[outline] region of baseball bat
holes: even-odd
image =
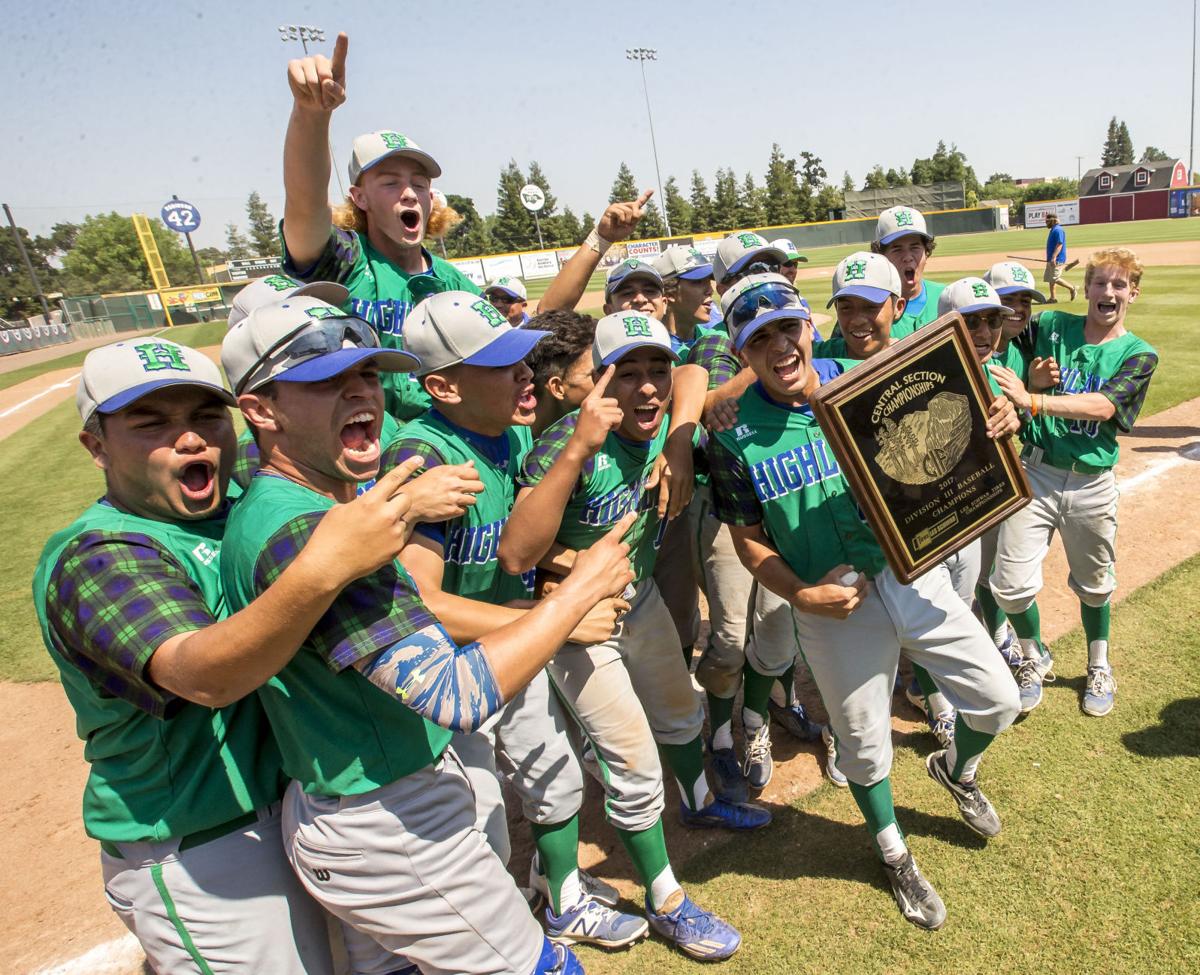
[[[1009,259],[1032,263],[1044,263],[1047,259],[1039,255],[1035,257],[1016,255],[1005,255]],[[1077,259],[1070,262],[1064,266],[1064,273],[1072,269],[1079,264],[1079,260]]]

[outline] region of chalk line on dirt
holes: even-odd
[[[21,410],[45,396],[57,390],[71,386],[81,373],[77,372],[63,381],[49,386],[30,397],[1,412],[0,419],[3,419]]]
[[[38,969],[32,975],[121,975],[140,965],[144,957],[140,944],[131,933],[96,946],[75,958]]]
[[[1200,460],[1200,442],[1195,442],[1180,448],[1175,456],[1165,459],[1147,467],[1144,471],[1127,479],[1118,480],[1118,486],[1123,493],[1131,492],[1148,483],[1153,481],[1169,470],[1183,463]]]

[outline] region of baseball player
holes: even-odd
[[[484,293],[487,298],[513,327],[520,327],[530,321],[527,312],[527,292],[525,284],[519,277],[504,276],[487,286]]]
[[[548,336],[537,344],[525,360],[533,373],[532,381],[536,400],[531,431],[534,438],[562,417],[579,409],[594,384],[591,352],[596,322],[591,316],[559,310],[541,313],[531,320],[531,325],[550,332]]]
[[[151,967],[161,973],[333,972],[323,913],[304,892],[282,856],[280,825],[280,755],[253,690],[284,666],[343,585],[389,561],[402,544],[396,519],[406,517],[408,497],[395,493],[411,466],[319,528],[305,551],[260,598],[231,614],[218,576],[235,437],[220,371],[205,355],[164,339],[125,340],[87,354],[75,398],[84,424],[79,438],[105,476],[105,495],[46,543],[33,580],[34,601],[45,642],[74,709],[91,769],[82,800],[85,829],[100,843],[102,872],[108,901],[141,944]]]
[[[284,145],[285,206],[282,227],[285,272],[304,281],[335,281],[347,287],[350,296],[347,310],[371,323],[387,348],[400,348],[403,321],[413,306],[429,294],[450,289],[478,293],[478,288],[453,266],[423,247],[433,206],[431,183],[443,173],[435,158],[402,133],[384,130],[361,135],[354,140],[349,166],[350,194],[335,218],[326,197],[330,174],[329,127],[333,111],[345,102],[347,35],[337,37],[332,59],[317,54],[288,62],[288,79],[294,101]],[[386,410],[402,422],[429,409],[429,399],[410,373],[384,373]]]
[[[779,249],[784,253],[785,259],[778,272],[791,284],[795,286],[800,263],[807,263],[807,258],[799,252],[796,246],[790,239],[780,238],[771,242],[771,246]]]
[[[618,539],[633,521],[628,518],[590,549],[578,553],[570,577],[521,619],[463,647],[456,644],[421,600],[407,572],[395,561],[347,586],[306,635],[296,656],[259,691],[291,781],[284,798],[284,848],[304,887],[336,917],[387,953],[407,958],[423,972],[581,972],[570,951],[547,940],[499,860],[475,826],[475,802],[450,742],[451,731],[473,731],[520,692],[597,603],[621,591],[629,581],[628,548]],[[256,427],[263,463],[227,523],[221,572],[231,608],[248,604],[303,552],[331,509],[354,500],[356,481],[377,474],[383,397],[378,371],[420,365],[405,351],[381,348],[371,325],[312,298],[259,308],[224,338],[221,357],[248,423]],[[447,465],[440,497],[441,512],[413,520],[442,521],[461,515],[475,495],[459,486],[470,467]]]
[[[674,245],[665,250],[651,262],[660,275],[664,290],[664,313],[661,319],[671,335],[677,354],[684,356],[698,338],[710,331],[709,324],[713,317],[712,264],[695,248]]]
[[[628,511],[638,515],[629,537],[635,578],[629,611],[610,640],[588,646],[568,642],[548,665],[553,682],[589,739],[607,785],[606,814],[618,832],[646,889],[646,912],[652,928],[691,956],[712,961],[732,956],[741,942],[735,928],[691,902],[673,876],[662,832],[663,778],[657,751],[661,747],[681,792],[680,816],[692,827],[761,828],[772,818],[765,809],[712,797],[705,771],[702,739],[703,710],[683,663],[670,618],[651,576],[664,523],[658,489],[647,486],[659,454],[666,450],[690,458],[692,434],[703,404],[703,371],[691,367],[701,381],[685,398],[682,384],[689,367],[681,367],[674,412],[668,417],[674,357],[668,333],[659,321],[630,311],[606,316],[597,323],[592,349],[596,383],[580,409],[547,428],[524,460],[517,500],[501,539],[500,562],[510,572],[525,572],[537,565],[571,579],[573,553],[601,536]]]
[[[1116,685],[1109,659],[1111,600],[1115,585],[1115,542],[1118,494],[1113,469],[1119,457],[1117,433],[1131,431],[1159,360],[1155,349],[1124,327],[1129,308],[1139,295],[1143,267],[1132,250],[1110,247],[1091,254],[1085,271],[1084,288],[1088,303],[1086,316],[1048,310],[1035,317],[1029,335],[1031,371],[1049,361],[1059,372],[1058,382],[1044,394],[1027,393],[1011,371],[992,366],[997,381],[1018,407],[1032,413],[1024,434],[1023,462],[1035,501],[1002,523],[990,585],[996,601],[1018,633],[1024,658],[1017,671],[1023,713],[1036,708],[1054,661],[1042,643],[1036,596],[1042,586],[1042,563],[1054,532],[1060,530],[1069,565],[1068,584],[1080,599],[1082,620],[1088,645],[1088,670],[1082,708],[1087,715],[1104,716],[1113,708]]]
[[[456,642],[467,643],[522,618],[533,597],[533,578],[504,574],[496,557],[500,534],[516,495],[515,477],[532,442],[528,431],[534,417],[532,371],[523,361],[549,333],[538,330],[505,328],[496,309],[467,292],[449,292],[429,298],[415,309],[406,326],[406,348],[421,359],[419,373],[436,407],[409,423],[383,453],[380,469],[384,472],[416,456],[425,470],[445,464],[472,464],[485,482],[485,490],[461,516],[443,523],[421,526],[400,557],[427,603]],[[646,920],[616,911],[617,890],[581,872],[576,861],[583,774],[568,741],[566,719],[543,670],[487,726],[469,736],[455,735],[454,750],[470,764],[471,738],[482,743],[488,781],[476,786],[477,809],[502,837],[501,861],[508,862],[507,825],[493,757],[495,753],[533,828],[537,854],[530,885],[545,895],[547,931],[554,940],[621,947],[647,935]],[[600,603],[571,637],[575,642],[601,642],[611,635],[615,612],[629,607],[621,601]]]
[[[899,340],[937,317],[938,298],[944,286],[925,279],[925,272],[928,259],[937,244],[934,238],[928,231],[924,216],[917,210],[904,206],[896,206],[883,211],[879,216],[871,249],[889,259],[900,274],[902,286],[902,296],[906,300],[905,313],[892,329],[892,339]]]
[[[738,554],[757,580],[792,604],[802,650],[826,705],[838,744],[838,762],[862,811],[903,916],[930,930],[945,923],[945,907],[933,887],[920,873],[896,820],[888,774],[891,761],[890,702],[901,647],[929,670],[958,712],[958,728],[949,749],[933,752],[926,761],[929,774],[951,794],[965,822],[981,836],[997,835],[1001,824],[991,804],[978,787],[976,771],[982,751],[1018,714],[1016,687],[981,626],[951,588],[947,572],[940,565],[908,585],[900,584],[892,573],[808,407],[808,397],[823,380],[813,366],[811,339],[799,313],[800,304],[780,287],[775,276],[744,279],[723,310],[734,344],[760,379],[741,398],[738,428],[717,433],[710,443],[714,501],[719,516],[730,525]],[[988,418],[989,435],[996,435],[1012,421],[1011,409]]]

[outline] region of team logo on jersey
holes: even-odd
[[[481,299],[470,306],[472,310],[476,311],[481,317],[483,317],[492,328],[500,328],[508,325],[507,321],[496,309],[490,302]]]
[[[981,282],[979,283],[973,283],[972,286],[973,296],[980,298],[984,298],[988,296],[989,286]]]
[[[133,346],[140,360],[144,371],[151,372],[167,369],[181,371],[191,371],[190,367],[182,357],[182,351],[177,347],[163,343],[150,343]]]
[[[393,132],[381,132],[380,137],[386,148],[393,150],[406,148],[409,144],[407,139],[403,135]]]
[[[218,549],[211,547],[207,543],[201,542],[193,549],[192,554],[202,565],[211,565],[218,555]]]
[[[1011,266],[1012,275],[1012,279],[1017,282],[1026,284],[1030,283],[1030,276],[1024,267],[1017,265]]]
[[[595,471],[597,472],[606,470],[611,468],[612,464],[611,458],[605,454],[598,454],[595,458]]]
[[[752,436],[753,432],[752,428],[746,424],[741,424],[734,428],[734,435],[736,440],[740,441]]]
[[[845,266],[845,275],[844,280],[848,281],[853,280],[865,280],[866,275],[867,263],[863,260],[849,261]]]
[[[263,283],[277,292],[281,292],[289,290],[295,287],[298,283],[289,278],[281,275],[271,275],[262,279]]]
[[[649,319],[641,316],[627,316],[622,319],[622,323],[627,337],[633,338],[638,337],[650,338],[652,335]]]
[[[896,226],[914,226],[913,212],[910,210],[902,209],[896,212]]]

